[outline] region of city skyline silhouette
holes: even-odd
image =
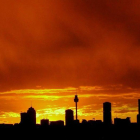
[[[79,99],[77,94],[76,94],[73,101],[76,105],[75,106],[75,111],[69,108],[65,110],[65,120],[61,120],[49,121],[49,117],[48,119],[47,117],[40,120],[40,124],[43,125],[55,125],[55,123],[57,123],[63,126],[65,125],[68,126],[73,124],[74,122],[74,121],[79,124],[81,123],[94,122],[98,122],[102,123],[106,125],[119,124],[119,125],[127,123],[129,124],[132,123],[134,124],[134,122],[131,122],[131,117],[129,116],[125,117],[127,118],[123,118],[117,117],[117,116],[113,118],[112,115],[112,109],[111,102],[105,102],[103,103],[102,116],[103,117],[102,120],[99,120],[93,117],[93,119],[91,120],[86,120],[84,117],[80,123],[80,120],[78,118],[78,107],[77,102],[79,102]],[[20,115],[20,120],[19,124],[17,121],[15,124],[28,125],[34,125],[39,124],[36,121],[37,116],[36,115],[36,111],[33,107],[31,102],[31,107],[28,108],[27,112],[21,112]],[[140,124],[140,99],[138,99],[138,110],[137,117],[136,115],[137,120],[136,124]],[[4,124],[3,122],[2,124]]]
[[[2,136],[5,136],[5,138],[13,138],[13,137],[17,138],[16,133],[18,133],[18,135],[22,135],[24,137],[39,138],[43,139],[44,138],[46,134],[53,139],[58,138],[65,139],[68,135],[70,139],[84,138],[88,139],[92,137],[96,140],[111,140],[112,138],[117,140],[118,139],[126,139],[131,138],[135,139],[139,138],[139,134],[138,132],[140,128],[140,111],[139,113],[140,105],[140,99],[138,99],[138,107],[137,122],[132,124],[130,116],[124,119],[118,117],[114,118],[114,124],[112,121],[112,110],[111,103],[109,102],[104,102],[103,105],[103,122],[100,120],[93,119],[91,120],[87,120],[83,119],[82,122],[79,121],[77,115],[78,117],[78,113],[77,112],[74,118],[74,111],[70,109],[65,110],[65,125],[63,120],[51,121],[50,122],[48,118],[40,120],[41,123],[39,124],[36,123],[36,111],[32,106],[25,112],[20,114],[21,117],[20,122],[13,125],[11,124],[0,124],[0,131]],[[74,98],[74,102],[78,102],[78,95],[76,94]],[[78,108],[77,104],[76,103],[75,110],[76,113]],[[11,135],[6,135],[4,134],[9,134]],[[93,133],[94,135],[91,134]]]
[[[135,139],[139,139],[138,131],[140,128],[140,74],[140,41],[139,37],[140,29],[140,2],[137,0],[62,0],[35,0],[31,1],[27,0],[15,0],[11,1],[5,0],[0,0],[0,83],[0,134],[8,132],[7,136],[20,134],[20,139],[25,134],[31,133],[31,140],[34,137],[40,139],[40,137],[51,136],[52,139],[57,139],[61,136],[65,139],[72,137],[71,139],[89,139],[91,138],[101,140]],[[63,136],[66,132],[67,137]]]
[[[37,123],[40,123],[40,120],[44,118],[48,118],[52,121],[59,120],[65,120],[65,110],[69,108],[70,109],[74,110],[74,114],[75,112],[75,103],[71,101],[74,100],[73,97],[77,92],[77,88],[67,87],[69,88],[59,89],[32,89],[16,91],[12,90],[9,92],[2,93],[3,97],[1,100],[5,100],[8,102],[3,103],[1,107],[0,107],[2,112],[0,121],[1,123],[5,123],[12,124],[20,122],[20,113],[22,112],[26,112],[27,110],[31,105],[36,109],[37,113]],[[114,118],[118,117],[121,118],[131,117],[131,122],[137,122],[137,117],[136,117],[138,112],[137,105],[137,100],[139,96],[138,97],[136,93],[126,93],[118,95],[117,91],[121,89],[123,91],[127,90],[124,86],[120,85],[113,85],[115,86],[101,87],[96,86],[88,87],[89,86],[79,87],[78,97],[79,96],[81,100],[78,103],[78,111],[79,113],[78,118],[81,122],[83,118],[87,120],[92,120],[92,118],[97,118],[95,119],[104,121],[103,120],[102,114],[103,102],[107,102],[108,101],[112,103],[112,115],[113,121],[114,123]],[[114,92],[114,97],[110,95],[106,94],[102,94],[101,92],[107,92],[109,91]],[[8,111],[2,111],[5,107]],[[132,95],[134,98],[130,99]],[[132,101],[132,103],[131,104],[128,102]]]

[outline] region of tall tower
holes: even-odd
[[[78,95],[75,95],[74,101],[76,104],[76,121],[77,119],[77,104],[79,100],[78,97]]]
[[[111,110],[111,103],[109,102],[104,102],[103,105],[103,122],[108,125],[112,124]]]

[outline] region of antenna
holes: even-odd
[[[32,106],[32,100],[31,102],[31,108]]]

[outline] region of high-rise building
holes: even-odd
[[[21,113],[20,112],[21,118],[20,124],[28,124],[29,120],[28,118],[28,114],[25,112]]]
[[[110,125],[111,124],[112,124],[111,109],[111,103],[109,102],[104,102],[103,105],[103,120],[104,124]]]
[[[140,124],[140,99],[138,99],[138,112],[137,119],[137,123]]]
[[[35,126],[36,122],[36,112],[34,108],[30,107],[27,112],[29,118],[29,122],[30,124],[34,124]]]
[[[66,126],[68,126],[72,125],[74,119],[73,110],[69,109],[65,111],[65,120]]]
[[[137,123],[140,124],[140,114],[137,114]]]
[[[140,114],[140,99],[138,99],[138,114]]]
[[[28,113],[24,112],[19,115],[21,115],[21,119],[20,124],[26,125],[24,124],[29,125],[35,125],[36,123],[36,112],[34,108],[30,107],[27,111],[27,112]]]

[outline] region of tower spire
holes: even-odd
[[[77,112],[77,104],[79,100],[78,97],[77,92],[76,90],[76,94],[74,100],[74,101],[76,105],[76,121],[78,117]]]

